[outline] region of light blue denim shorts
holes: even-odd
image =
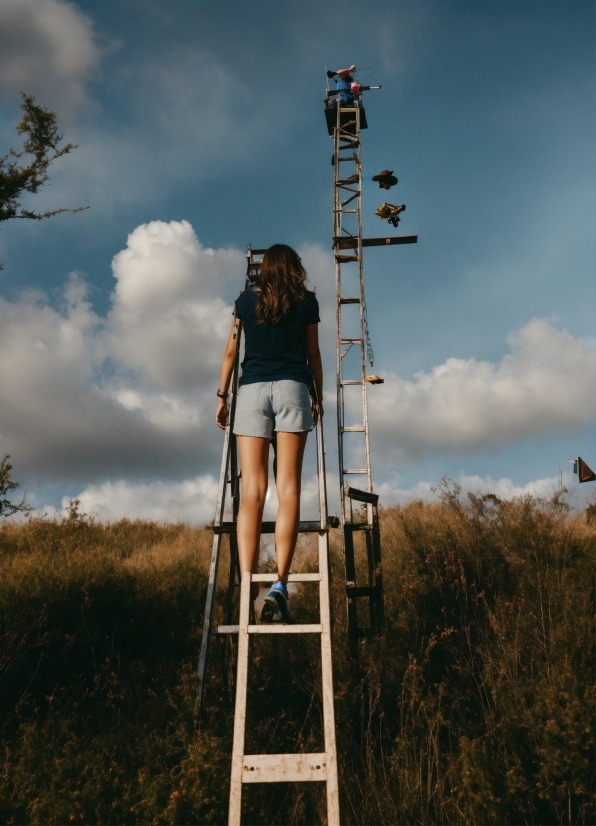
[[[233,430],[236,435],[266,438],[272,438],[274,432],[290,432],[294,433],[312,430],[313,426],[309,389],[305,383],[292,380],[278,380],[280,381],[259,382],[243,385],[239,389]]]

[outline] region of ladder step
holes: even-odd
[[[359,531],[364,531],[370,528],[367,522],[361,523],[354,523],[348,522],[344,524],[344,531],[348,531],[352,532]]]
[[[362,247],[376,246],[380,246],[417,243],[418,235],[407,235],[405,236],[394,236],[378,238],[362,238]],[[357,247],[357,239],[350,239],[342,236],[333,238],[334,244],[341,249],[353,249]]]
[[[362,385],[362,380],[342,380],[340,383],[341,386],[350,385]]]
[[[210,626],[210,634],[214,635],[238,634],[239,629],[239,625],[222,625],[218,626]]]
[[[327,777],[327,754],[323,753],[313,753],[246,755],[243,758],[242,783],[293,782],[326,781]]]
[[[354,425],[350,426],[346,426],[341,428],[341,433],[354,433],[365,432],[365,427],[358,425]]]
[[[381,589],[376,586],[360,586],[350,585],[346,584],[346,594],[349,598],[370,597],[380,597],[382,593]]]
[[[360,298],[358,297],[341,297],[340,300],[340,304],[356,304],[360,303]]]
[[[247,629],[249,634],[318,634],[322,633],[322,624],[293,624],[271,623],[272,624],[248,625]]]
[[[317,533],[322,530],[320,521],[300,521],[299,533]],[[236,532],[236,522],[226,521],[218,525],[214,525],[213,530],[215,534],[228,534]],[[275,521],[264,521],[262,524],[261,534],[275,534]],[[331,527],[338,527],[339,523],[336,517],[329,517],[327,524],[327,529]]]
[[[356,338],[341,338],[340,341],[341,344],[356,343],[360,343],[364,340],[363,339],[359,337],[354,337]]]
[[[346,485],[345,494],[348,498],[374,505],[378,505],[379,495],[374,493],[361,490],[347,486]]]
[[[342,263],[354,262],[359,260],[358,256],[354,255],[344,255],[336,254],[335,259],[337,262]]]
[[[289,582],[318,582],[322,579],[319,573],[295,573],[293,574],[289,574],[288,579]],[[268,582],[272,583],[278,580],[277,573],[257,573],[252,575],[251,582]]]
[[[353,474],[351,475],[367,474],[367,469],[344,469],[343,472],[344,475]]]
[[[272,624],[252,625],[248,625],[248,634],[291,634],[322,633],[322,625],[318,624],[297,624],[289,625],[282,623],[270,623]],[[240,626],[236,625],[229,625],[211,626],[210,631],[212,635],[219,635],[238,634]]]

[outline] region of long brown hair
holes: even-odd
[[[268,248],[264,255],[263,260],[256,281],[260,291],[256,312],[257,323],[264,324],[277,324],[289,311],[294,301],[305,298],[307,274],[297,253],[290,247],[284,244],[275,244]]]

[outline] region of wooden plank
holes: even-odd
[[[215,534],[227,534],[236,532],[236,523],[231,521],[227,521],[220,524],[215,524],[212,528]],[[299,527],[299,533],[316,533],[320,531],[321,527],[319,521],[301,521]],[[275,521],[264,521],[262,524],[261,534],[275,534]],[[337,527],[333,524],[330,524],[329,527]]]
[[[249,640],[248,631],[249,608],[251,600],[251,572],[245,572],[242,577],[240,601],[236,688],[230,791],[228,826],[240,826],[241,822],[242,784],[247,695],[248,659]]]
[[[371,492],[364,491],[351,487],[347,486],[345,493],[346,496],[351,499],[374,505],[378,504],[379,495]]]
[[[320,617],[322,628],[321,641],[322,688],[324,737],[327,767],[326,793],[327,797],[327,826],[340,826],[339,789],[338,781],[334,700],[330,604],[329,581],[330,568],[329,547],[329,532],[320,532],[318,541],[319,559],[319,571],[321,578],[319,593]],[[327,515],[327,503],[324,442],[323,437],[323,422],[320,418],[317,424],[317,463],[319,487],[319,506],[322,524],[325,520]]]
[[[405,235],[403,236],[388,236],[376,238],[362,238],[362,247],[383,246],[409,244],[417,243],[418,235]],[[334,245],[340,249],[356,249],[358,245],[358,239],[354,238],[334,237]]]
[[[289,574],[288,581],[291,582],[320,582],[320,573],[296,573],[294,574]],[[265,582],[265,583],[277,581],[278,577],[277,573],[262,573],[260,574],[253,574],[252,579],[253,582]]]
[[[298,753],[294,754],[278,754],[244,755],[242,777],[243,783],[303,782],[323,781],[327,780],[327,758],[325,753]]]
[[[237,634],[239,630],[239,625],[221,625],[219,626],[211,626],[211,634],[216,635]]]
[[[321,633],[323,627],[319,624],[287,624],[275,623],[256,625],[248,625],[248,634],[298,634]]]

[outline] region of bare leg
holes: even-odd
[[[277,432],[277,461],[276,486],[279,503],[276,521],[275,539],[278,576],[286,584],[296,544],[300,518],[300,500],[302,465],[308,431],[298,433]]]
[[[247,571],[257,573],[262,519],[268,484],[268,469],[269,439],[256,437],[238,436],[241,470],[241,496],[240,507],[237,519],[237,539],[241,574]],[[258,593],[258,584],[253,589],[253,599]]]

